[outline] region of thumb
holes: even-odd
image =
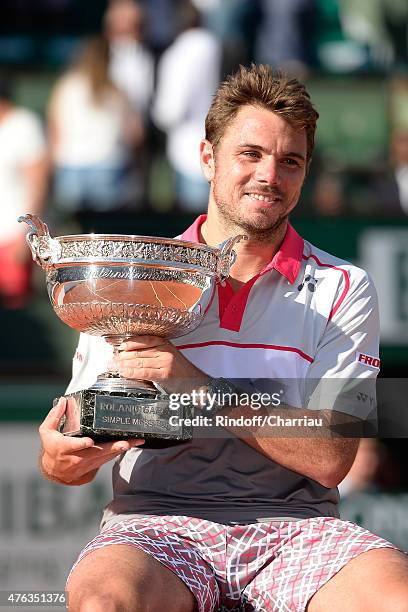
[[[59,397],[58,401],[48,413],[40,427],[40,431],[51,430],[58,430],[59,423],[66,410],[67,404],[67,400],[63,397]]]

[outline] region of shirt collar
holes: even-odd
[[[262,274],[272,269],[274,269],[286,278],[290,283],[294,283],[299,273],[304,249],[304,241],[289,223],[287,229],[283,242],[271,261],[265,267],[260,274]],[[180,237],[183,240],[194,242],[200,242],[199,229],[206,219],[208,215],[204,214],[198,217],[194,222]]]
[[[187,241],[196,242],[200,242],[199,229],[204,222],[207,218],[207,214],[202,214],[195,220],[193,224],[189,227],[181,234],[180,239]]]

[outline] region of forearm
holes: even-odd
[[[284,467],[308,477],[329,488],[336,486],[347,474],[353,462],[358,445],[358,438],[335,437],[330,430],[331,415],[326,411],[310,411],[301,409],[285,408],[274,409],[268,412],[264,409],[254,411],[251,407],[224,408],[219,414],[223,417],[223,426],[250,446],[270,459],[278,463]],[[289,419],[293,422],[307,422],[311,419],[323,422],[322,426],[304,425],[305,426],[260,425],[265,418],[272,415],[272,423],[279,423],[280,419]],[[244,417],[245,425],[234,425],[240,417]]]
[[[311,427],[289,428],[287,434],[272,428],[260,427],[258,423],[237,426],[226,424],[225,427],[255,449],[281,465],[315,480],[327,487],[336,486],[348,471],[353,461],[358,444],[357,440],[351,438],[359,438],[355,428],[350,432],[339,432],[345,437],[339,438],[332,431],[334,411],[290,410],[290,416],[321,416],[326,419],[325,427],[319,427],[314,431]],[[222,379],[214,379],[191,363],[184,355],[166,340],[152,336],[141,336],[123,343],[120,353],[109,366],[119,370],[122,376],[138,379],[145,379],[157,382],[176,400],[186,394],[191,394],[190,401],[192,406],[201,407],[200,413],[211,417],[211,405],[215,406],[218,415],[219,407],[213,400],[217,397],[220,389],[217,382],[221,384],[221,394],[228,393],[238,398],[234,405],[223,406],[220,415],[224,414],[233,417],[245,417],[251,421],[255,415],[267,417],[269,407],[276,405],[268,403],[265,410],[254,410],[248,406],[252,400],[243,405],[240,401],[240,396],[243,391],[234,386],[233,382]],[[268,414],[289,416],[279,402]],[[340,422],[335,425],[349,425],[352,421],[352,417],[338,413]]]
[[[38,215],[43,211],[47,190],[47,185],[49,173],[48,161],[44,156],[44,158],[35,163],[23,168],[23,173],[28,186],[29,202],[27,205],[28,212]]]
[[[253,448],[284,467],[313,479],[327,487],[336,486],[345,476],[353,463],[361,433],[361,421],[349,415],[332,410],[312,410],[288,407],[282,404],[279,394],[274,393],[254,394],[251,388],[249,393],[227,380],[209,378],[204,388],[207,405],[203,408],[210,408],[209,413],[215,426],[224,427]],[[257,401],[262,397],[262,402]]]

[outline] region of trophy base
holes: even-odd
[[[188,406],[180,406],[176,410],[170,409],[169,398],[158,393],[156,397],[150,392],[116,391],[112,392],[91,388],[64,396],[67,401],[67,407],[66,412],[60,422],[59,431],[65,435],[83,437],[90,437],[96,441],[111,441],[117,439],[140,438],[145,439],[145,444],[140,448],[162,448],[190,440],[192,436],[192,425],[185,425],[185,419],[192,419],[192,408]]]

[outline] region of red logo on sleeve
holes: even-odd
[[[380,363],[381,363],[379,358],[374,357],[361,353],[357,353],[357,358],[358,362],[376,369],[380,369]]]

